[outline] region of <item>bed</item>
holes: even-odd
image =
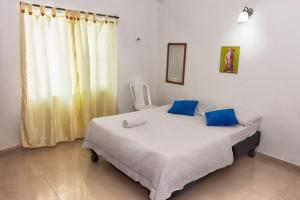
[[[150,190],[150,200],[165,200],[169,198],[174,191],[181,190],[187,184],[203,177],[208,174],[232,164],[235,156],[246,154],[253,157],[255,154],[255,148],[259,145],[260,133],[258,130],[258,122],[248,126],[220,127],[207,127],[205,123],[205,117],[196,114],[194,117],[170,114],[166,111],[171,107],[167,105],[161,107],[140,111],[112,116],[93,119],[90,125],[85,139],[83,143],[83,147],[91,150],[92,154],[91,158],[95,163],[98,159],[98,155],[102,157],[124,173]],[[122,122],[124,119],[129,120],[142,119],[146,121],[145,125],[135,127],[128,129],[122,128]]]

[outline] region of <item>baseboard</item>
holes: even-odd
[[[285,165],[289,166],[298,170],[300,170],[300,166],[290,162],[283,160],[282,160],[278,158],[273,157],[269,155],[259,152],[257,152],[258,155],[264,158],[278,162],[284,165]]]
[[[14,153],[23,151],[23,147],[22,149],[21,145],[19,145],[17,146],[1,150],[0,151],[0,156],[2,156]]]

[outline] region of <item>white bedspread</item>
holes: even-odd
[[[233,127],[206,127],[203,118],[199,116],[195,117],[167,114],[168,106],[163,106],[157,108],[114,116],[99,118],[92,120],[86,137],[83,144],[83,148],[91,148],[133,179],[139,182],[150,190],[150,199],[155,200],[164,200],[170,197],[173,191],[182,189],[186,184],[196,180],[216,170],[232,164],[233,160],[232,145],[232,139],[237,140],[236,134],[246,128],[241,126]],[[129,129],[122,128],[122,122],[124,119],[131,120],[140,119],[148,122],[144,125]],[[251,136],[244,133],[245,138]]]

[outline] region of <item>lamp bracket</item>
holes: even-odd
[[[249,8],[246,6],[243,11],[247,12],[249,16],[249,17],[253,15],[253,11],[254,12],[252,8]]]

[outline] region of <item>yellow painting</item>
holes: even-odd
[[[232,73],[236,74],[238,73],[239,57],[240,51],[240,47],[238,46],[223,46],[221,50],[221,55],[220,68],[220,72],[228,73]]]

